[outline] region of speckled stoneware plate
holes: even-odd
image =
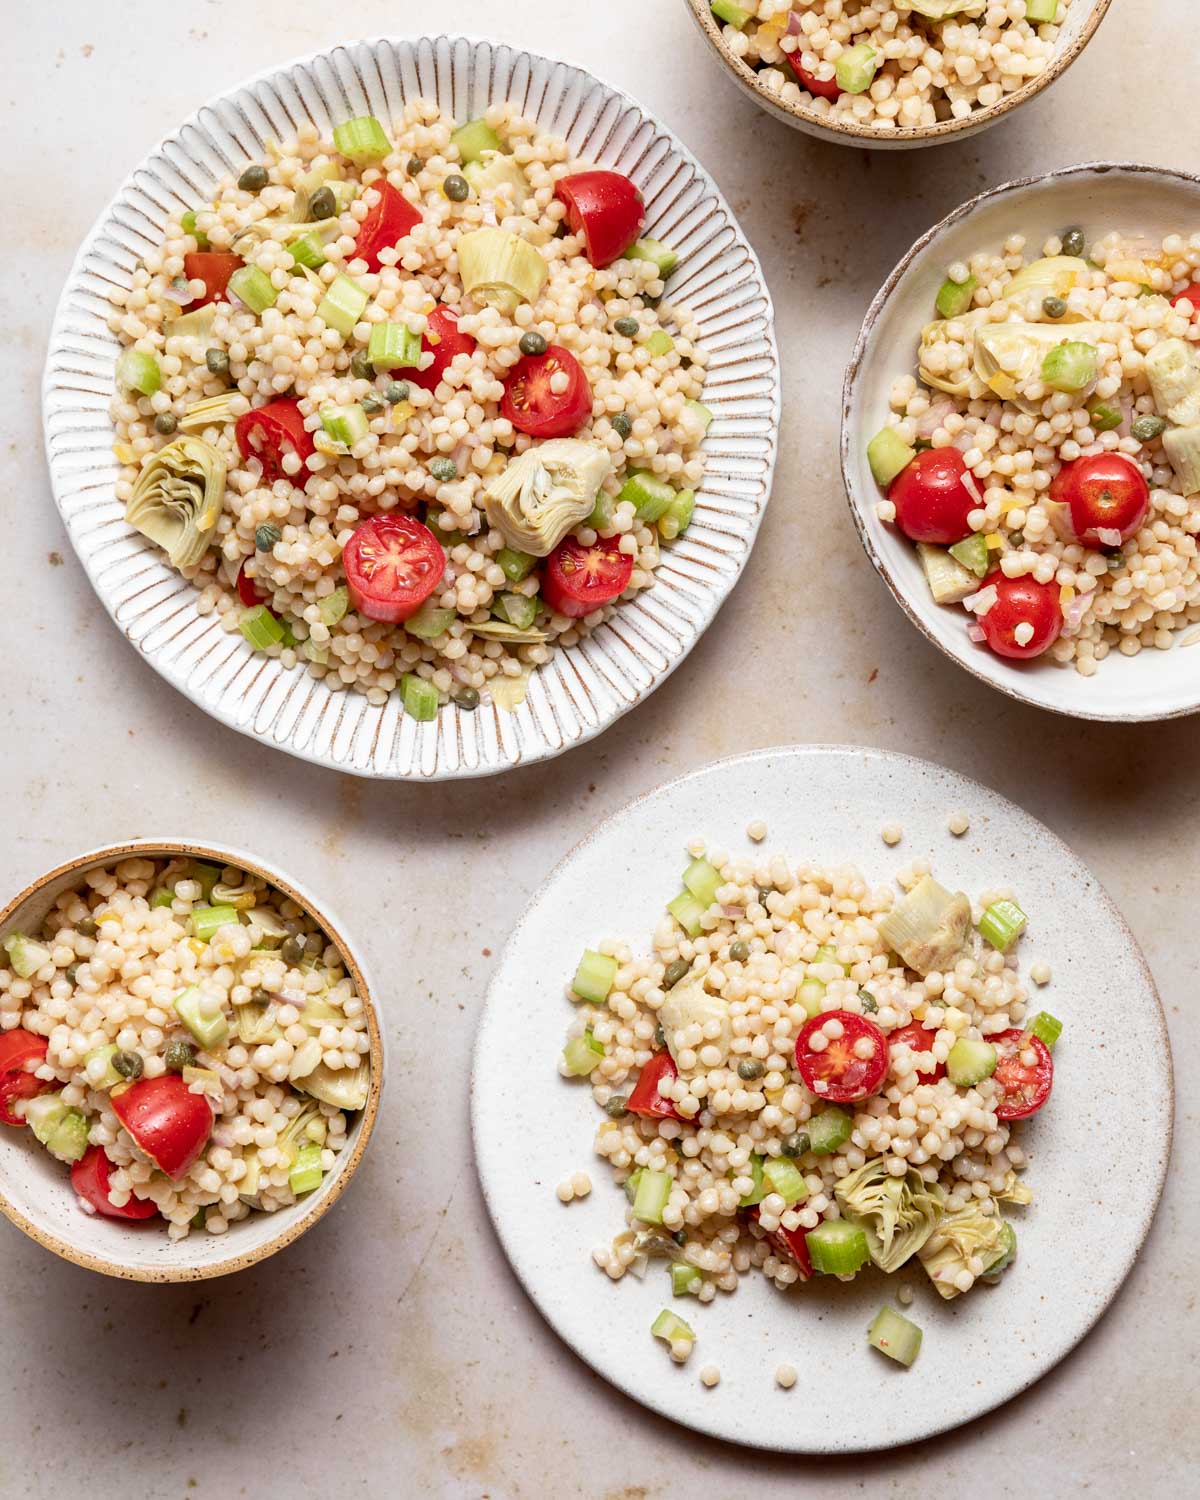
[[[1119,1289],[1151,1224],[1166,1170],[1171,1142],[1173,1091],[1168,1039],[1156,989],[1132,934],[1094,877],[1052,832],[1000,796],[954,772],[908,757],[846,747],[775,749],[717,763],[647,795],[604,822],[551,875],[514,932],[492,985],[477,1039],[472,1086],[474,1141],[480,1178],[502,1245],[526,1290],[552,1326],[597,1372],[650,1409],[711,1435],[765,1449],[810,1453],[864,1451],[914,1441],[973,1419],[1027,1388],[1083,1339]],[[591,1261],[591,1251],[623,1228],[624,1197],[591,1147],[600,1114],[586,1086],[560,1079],[556,1068],[572,1009],[564,994],[583,948],[622,937],[642,952],[679,881],[691,837],[750,854],[746,825],[757,817],[770,829],[761,852],[858,866],[874,884],[923,855],[943,881],[971,892],[1011,883],[1030,917],[1020,967],[1045,959],[1054,977],[1036,999],[1064,1021],[1052,1104],[1020,1130],[1036,1202],[1016,1211],[1019,1259],[998,1285],[943,1303],[918,1268],[905,1278],[917,1292],[910,1314],[925,1330],[920,1357],[907,1372],[869,1348],[865,1327],[902,1279],[867,1272],[848,1285],[826,1278],[781,1294],[761,1276],[746,1277],[735,1294],[683,1309],[699,1338],[689,1363],[680,1369],[648,1330],[659,1309],[673,1305],[662,1261],[614,1285]],[[564,1208],[555,1198],[555,1184],[581,1168],[594,1180],[591,1195]],[[773,1371],[786,1360],[800,1372],[791,1392],[776,1387]],[[884,820],[901,824],[904,842],[890,850],[879,837]],[[952,837],[946,819],[957,808],[971,817],[966,836]],[[706,1390],[698,1373],[709,1362],[721,1370],[720,1385]]]
[[[984,248],[998,249],[1009,235],[1023,234],[1032,253],[1066,226],[1081,225],[1088,237],[1112,230],[1162,237],[1173,231],[1189,235],[1200,226],[1200,177],[1163,168],[1124,163],[1093,163],[1003,185],[964,204],[917,241],[876,296],[864,322],[845,379],[841,440],[843,472],[851,513],[868,556],[911,621],[936,646],[976,676],[1023,702],[1078,718],[1124,722],[1159,720],[1200,710],[1200,650],[1180,646],[1181,630],[1169,651],[1144,650],[1131,659],[1112,651],[1090,679],[1047,658],[1025,663],[1005,660],[967,638],[968,615],[958,606],[937,606],[931,597],[915,548],[892,526],[879,521],[875,506],[883,496],[870,471],[865,446],[885,421],[893,381],[915,371],[921,329],[935,317],[934,300],[947,266]]]
[[[45,432],[54,494],[72,543],[102,601],[122,632],[156,670],[206,712],[262,742],[332,768],[367,776],[425,781],[490,774],[551,757],[596,735],[654,690],[681,662],[719,610],[746,561],[769,497],[780,408],[780,380],[771,303],[758,261],[713,181],[676,138],[632,100],[578,68],[495,43],[439,36],[421,40],[383,39],[334,48],[262,74],[202,107],[133,171],[84,242],[58,308],[44,376]],[[195,591],[125,521],[113,491],[116,474],[108,412],[117,346],[106,325],[108,288],[128,285],[138,256],[158,240],[172,210],[208,201],[215,179],[261,156],[265,139],[288,139],[307,120],[326,130],[339,119],[369,113],[391,118],[416,97],[431,98],[460,120],[506,98],[569,142],[575,155],[627,172],[645,193],[648,233],[673,245],[681,261],[668,286],[671,299],[691,308],[710,359],[704,399],[716,415],[705,441],[706,473],[691,529],[665,552],[656,582],[577,648],[561,651],[531,681],[526,703],[514,714],[489,706],[474,714],[444,707],[435,723],[421,724],[403,716],[397,694],[382,708],[355,694],[332,692],[301,669],[288,671],[194,611]]]

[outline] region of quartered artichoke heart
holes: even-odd
[[[1174,338],[1160,341],[1145,356],[1145,370],[1158,413],[1169,422],[1185,427],[1200,425],[1200,360],[1193,346],[1181,339]]]
[[[682,981],[671,990],[657,1012],[672,1059],[678,1062],[678,1055],[682,1048],[682,1033],[693,1024],[704,1026],[711,1021],[717,1021],[721,1028],[720,1035],[710,1042],[727,1054],[733,1037],[728,1002],[723,997],[706,992],[702,974]]]
[[[944,973],[963,955],[971,928],[971,908],[969,900],[962,892],[951,893],[930,876],[924,876],[877,924],[881,937],[909,968],[923,976],[935,971]]]
[[[954,377],[935,374],[924,364],[924,355],[932,347],[945,341],[947,329],[953,324],[965,329],[970,333],[987,323],[991,315],[989,308],[976,308],[954,319],[938,319],[923,327],[918,355],[918,372],[924,384],[954,396],[975,399],[984,394],[984,386],[968,364]],[[966,347],[970,354],[970,341]]]
[[[547,557],[564,536],[592,512],[596,494],[611,470],[609,450],[594,442],[563,438],[537,444],[509,462],[503,471],[491,480],[484,493],[484,508],[490,525],[499,530],[511,548],[539,557]]]
[[[201,438],[185,434],[155,453],[139,474],[126,508],[126,521],[167,553],[171,564],[177,568],[193,567],[201,560],[214,537],[225,488],[226,464],[218,452]]]
[[[1189,497],[1200,492],[1200,425],[1171,428],[1164,433],[1162,440],[1165,453],[1177,476],[1183,493]]]
[[[237,392],[228,391],[190,403],[179,423],[179,427],[186,433],[202,431],[209,426],[224,426],[236,420],[232,408],[234,398]]]
[[[963,1270],[969,1270],[968,1261],[977,1255],[986,1266],[994,1262],[1003,1245],[1003,1220],[983,1213],[974,1201],[961,1209],[944,1214],[918,1252],[920,1261],[940,1295],[948,1300],[960,1294],[960,1289],[955,1283],[954,1277]]]
[[[835,1194],[846,1218],[863,1227],[872,1261],[887,1273],[893,1272],[925,1245],[941,1217],[946,1195],[937,1183],[926,1183],[916,1168],[909,1168],[902,1179],[890,1175],[884,1158],[874,1158],[842,1179],[835,1187]]]
[[[548,275],[546,262],[534,246],[512,233],[496,228],[484,228],[463,235],[458,242],[457,251],[459,270],[464,289],[476,302],[493,308],[510,318],[522,301],[534,302],[540,294]]]
[[[1019,270],[1005,287],[1002,294],[1005,301],[1024,301],[1036,296],[1041,299],[1052,296],[1065,299],[1088,268],[1086,261],[1077,257],[1058,256],[1039,258]],[[1061,318],[1054,320],[1058,324],[1081,321],[1080,316],[1068,310]]]
[[[519,211],[532,192],[525,174],[513,156],[502,151],[485,150],[480,158],[467,164],[463,169],[464,176],[481,199],[507,200],[504,213]]]
[[[323,1061],[301,1078],[293,1080],[298,1090],[342,1110],[359,1110],[365,1107],[369,1093],[370,1079],[369,1063],[365,1060],[356,1068],[332,1070]]]
[[[492,619],[480,624],[472,624],[470,628],[472,633],[486,639],[490,639],[512,644],[538,644],[546,642],[549,638],[547,633],[532,627],[518,627],[506,622]]]

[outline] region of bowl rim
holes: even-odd
[[[910,602],[884,551],[875,545],[858,502],[851,466],[852,412],[865,362],[866,351],[882,311],[915,259],[947,230],[962,222],[984,204],[1014,192],[1047,187],[1060,180],[1087,175],[1125,174],[1182,181],[1200,189],[1200,175],[1180,169],[1130,161],[1101,160],[1081,163],[1009,181],[979,193],[950,212],[918,238],[893,269],[870,304],[854,346],[843,383],[840,447],[842,478],[849,509],[865,553],[912,624],[926,640],[965,671],[1010,698],[1036,709],[1090,722],[1135,724],[1180,719],[1200,711],[1200,685],[1192,704],[1160,711],[1090,710],[1041,700],[996,677],[989,654],[954,650],[932,633]]]
[[[972,112],[968,117],[883,132],[852,122],[834,121],[808,106],[780,99],[759,82],[756,71],[732,53],[713,17],[709,0],[685,0],[706,39],[745,87],[772,112],[791,117],[799,127],[817,126],[821,131],[861,145],[903,146],[939,142],[992,125],[1022,104],[1035,98],[1077,61],[1107,14],[1113,0],[1089,0],[1093,10],[1084,22],[1079,35],[1038,75],[993,105]]]
[[[381,1017],[364,972],[336,922],[303,889],[243,851],[200,841],[146,837],[94,849],[66,860],[26,884],[20,892],[0,908],[0,929],[20,906],[64,875],[82,876],[88,870],[134,856],[159,854],[184,855],[242,868],[265,879],[314,918],[339,949],[366,1009],[370,1039],[371,1076],[367,1101],[361,1113],[354,1146],[339,1162],[331,1188],[259,1247],[231,1255],[228,1260],[204,1266],[191,1265],[135,1267],[84,1250],[35,1224],[11,1203],[0,1177],[0,1213],[37,1243],[73,1264],[119,1279],[144,1283],[173,1284],[212,1279],[251,1267],[290,1245],[328,1213],[344,1192],[361,1163],[377,1122],[383,1085],[384,1055]]]
[[[745,572],[772,497],[782,422],[783,382],[773,300],[758,252],[714,175],[677,131],[638,97],[603,78],[583,62],[472,31],[430,29],[407,34],[385,31],[334,41],[255,70],[208,95],[151,144],[119,180],[77,246],[56,303],[39,386],[42,436],[54,506],[87,581],[123,640],[167,684],[213,720],[259,744],[313,765],[366,779],[416,784],[483,779],[552,760],[596,739],[652,696],[686,660],[720,613]],[[203,131],[203,117],[259,85],[313,70],[320,64],[358,49],[435,47],[443,43],[450,47],[487,48],[573,72],[626,108],[635,111],[699,179],[718,210],[724,212],[763,304],[761,336],[769,351],[770,379],[768,430],[763,439],[764,465],[754,514],[745,522],[745,551],[731,572],[720,574],[705,597],[702,618],[681,628],[680,648],[645,686],[632,682],[629,696],[619,692],[594,722],[582,715],[576,735],[562,735],[556,744],[535,721],[536,734],[512,752],[504,725],[509,714],[495,705],[487,707],[497,723],[495,755],[426,770],[420,743],[406,768],[336,759],[333,749],[334,735],[326,748],[294,743],[294,729],[284,737],[256,727],[257,714],[244,718],[224,699],[213,703],[175,675],[159,654],[133,638],[119,617],[115,599],[97,583],[94,555],[83,556],[73,525],[64,510],[60,462],[56,456],[50,428],[53,402],[61,381],[62,342],[68,333],[90,254],[147,168],[191,129]],[[357,730],[377,741],[389,704],[374,706]],[[286,678],[300,680],[304,668],[297,667]],[[557,720],[552,702],[544,711]]]

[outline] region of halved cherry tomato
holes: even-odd
[[[255,456],[260,460],[264,483],[271,483],[282,478],[292,478],[301,482],[307,477],[303,471],[293,477],[284,474],[280,463],[287,452],[295,453],[304,463],[315,451],[312,435],[306,430],[298,402],[293,398],[281,397],[239,416],[235,426],[235,435],[238,448],[245,460]]]
[[[802,1229],[788,1230],[781,1225],[776,1231],[768,1233],[764,1232],[778,1252],[793,1260],[798,1268],[800,1281],[807,1281],[813,1276],[813,1269],[807,1245],[806,1231]],[[760,1212],[757,1206],[749,1210],[749,1216],[756,1221],[759,1217]]]
[[[818,79],[804,68],[800,61],[800,52],[784,52],[786,59],[801,86],[814,96],[836,101],[843,92],[835,76],[827,80]]]
[[[907,1026],[890,1033],[887,1038],[889,1050],[900,1044],[905,1044],[914,1052],[930,1052],[937,1037],[937,1031],[922,1026],[919,1022],[912,1022]],[[918,1077],[928,1082],[935,1082],[946,1074],[946,1063],[939,1061],[931,1068],[917,1068]]]
[[[201,1154],[211,1134],[214,1113],[203,1095],[193,1094],[178,1074],[164,1074],[152,1079],[141,1079],[110,1093],[110,1107],[139,1148],[155,1165],[175,1182],[183,1177]]]
[[[889,1054],[887,1038],[875,1024],[859,1014],[841,1010],[822,1013],[813,1017],[800,1029],[795,1046],[796,1066],[806,1087],[823,1100],[838,1103],[853,1102],[867,1097],[879,1090],[887,1073]],[[841,1036],[830,1038],[823,1028],[831,1021],[841,1022]],[[811,1046],[812,1040],[820,1032],[827,1044],[816,1051]],[[870,1050],[864,1057],[859,1055],[859,1043],[869,1044]]]
[[[29,1099],[57,1086],[53,1081],[40,1079],[28,1070],[44,1061],[48,1048],[48,1039],[19,1028],[0,1034],[0,1123],[17,1129],[27,1123],[12,1111],[15,1101]]]
[[[377,272],[382,268],[378,252],[385,248],[393,248],[422,221],[421,213],[401,192],[385,179],[380,179],[369,186],[379,194],[379,199],[368,211],[362,223],[355,241],[355,257],[365,260],[370,271]]]
[[[76,1195],[103,1216],[125,1220],[144,1220],[156,1215],[159,1211],[153,1202],[132,1196],[124,1207],[118,1207],[109,1199],[110,1181],[110,1164],[103,1148],[96,1146],[90,1148],[83,1157],[71,1166],[70,1179]]]
[[[892,483],[887,494],[896,508],[896,523],[904,534],[916,542],[946,546],[963,540],[971,534],[968,518],[970,510],[982,507],[982,497],[968,476],[968,468],[959,449],[950,447],[920,451]]]
[[[993,1077],[1001,1096],[995,1111],[998,1119],[1006,1121],[1027,1118],[1041,1109],[1049,1097],[1053,1084],[1053,1063],[1050,1051],[1037,1036],[1019,1029],[1010,1029],[989,1038],[1000,1056]],[[1028,1050],[1035,1055],[1032,1063],[1022,1062],[1022,1054]]]
[[[344,548],[343,560],[350,599],[354,609],[372,619],[394,623],[406,620],[417,611],[441,581],[447,557],[431,530],[407,514],[389,514],[369,518],[359,525]]]
[[[636,240],[646,220],[642,194],[633,182],[621,173],[605,170],[592,170],[564,177],[557,183],[556,196],[566,205],[568,224],[573,234],[582,235],[588,260],[598,268],[605,267],[622,255]]]
[[[573,535],[568,535],[547,557],[542,586],[543,597],[550,608],[573,619],[586,616],[619,596],[629,584],[633,566],[633,557],[619,549],[620,538],[597,539],[590,547],[584,547]]]
[[[236,581],[236,588],[240,601],[245,607],[250,608],[267,602],[267,596],[260,591],[255,580],[248,575],[246,571],[248,559],[241,564]]]
[[[1068,506],[1075,535],[1082,545],[1094,549],[1117,546],[1133,537],[1144,523],[1150,507],[1149,487],[1139,467],[1122,454],[1105,452],[1084,457],[1064,464],[1051,483],[1048,495],[1052,501]]]
[[[508,376],[499,412],[518,430],[537,438],[564,437],[576,434],[592,413],[592,397],[590,385],[581,365],[569,351],[560,346],[550,345],[544,355],[522,357]],[[566,388],[560,392],[553,391],[551,380],[560,373],[568,378]]]
[[[450,308],[438,305],[428,317],[426,334],[422,337],[422,351],[434,354],[433,363],[423,370],[405,370],[401,378],[433,392],[445,371],[457,353],[472,353],[477,343],[472,336],[458,330],[458,313]]]
[[[664,1077],[673,1080],[677,1077],[677,1070],[669,1051],[664,1050],[654,1054],[642,1069],[637,1082],[627,1099],[627,1108],[629,1112],[648,1119],[671,1118],[681,1118],[672,1100],[662,1097],[658,1090],[659,1080]]]
[[[1200,282],[1196,282],[1189,285],[1171,299],[1172,306],[1178,308],[1183,301],[1189,303],[1195,312],[1200,312]]]
[[[187,310],[192,311],[214,302],[228,302],[227,289],[230,276],[243,265],[242,258],[234,253],[211,251],[197,251],[184,254],[184,273],[188,280],[203,280],[206,290],[204,296],[188,304]]]
[[[1041,584],[1029,575],[1010,578],[998,570],[987,577],[986,585],[996,587],[997,600],[978,620],[992,652],[1010,659],[1031,659],[1044,653],[1058,637],[1062,629],[1063,619],[1057,584]],[[1016,630],[1027,623],[1032,629],[1032,635],[1023,643],[1017,639]]]

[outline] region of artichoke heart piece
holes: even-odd
[[[234,398],[238,393],[230,391],[204,398],[189,405],[179,423],[179,427],[186,433],[202,431],[209,426],[224,426],[236,420],[232,407]]]
[[[498,150],[484,150],[481,157],[464,165],[463,174],[480,198],[509,199],[510,211],[520,210],[531,193],[531,188],[523,171],[512,155]]]
[[[168,339],[185,337],[202,340],[206,343],[211,341],[218,303],[208,303],[201,307],[186,312],[181,310],[179,316],[165,319],[164,332]]]
[[[1000,1202],[1006,1202],[1019,1205],[1027,1205],[1033,1201],[1033,1193],[1018,1176],[1016,1172],[1010,1168],[1006,1174],[1004,1185],[1001,1190],[992,1194],[993,1198]]]
[[[950,1300],[961,1293],[956,1278],[963,1271],[970,1272],[968,1261],[977,1255],[986,1266],[994,1262],[1004,1247],[1003,1220],[983,1214],[974,1201],[961,1209],[945,1213],[918,1252],[919,1259],[941,1297]]]
[[[167,552],[170,562],[177,568],[193,567],[201,560],[214,537],[225,488],[226,466],[218,451],[195,435],[184,435],[155,453],[140,471],[126,508],[126,522]]]
[[[490,482],[483,496],[488,523],[500,531],[509,547],[536,557],[546,557],[569,531],[591,514],[596,494],[611,470],[611,459],[607,449],[598,444],[577,439],[554,439],[538,444],[510,461],[504,470]]]
[[[953,326],[966,332],[968,340],[967,347],[969,355],[974,333],[990,320],[991,313],[989,308],[976,308],[953,319],[936,319],[923,327],[918,356],[918,372],[924,384],[954,396],[975,399],[984,394],[984,387],[971,368],[969,358],[966,365],[953,376],[936,373],[926,364],[926,356],[932,348],[946,341],[949,329]]]
[[[459,270],[465,292],[479,303],[493,308],[510,318],[522,301],[533,302],[540,294],[548,275],[546,262],[536,248],[516,235],[501,229],[485,228],[462,235],[457,246]]]
[[[1078,257],[1056,256],[1037,259],[1020,269],[1003,289],[1002,296],[1006,301],[1027,300],[1036,295],[1043,299],[1054,296],[1065,299],[1088,269],[1087,262]],[[1056,322],[1074,321],[1076,316],[1069,312]]]
[[[298,1090],[342,1110],[354,1111],[364,1108],[369,1094],[370,1080],[369,1064],[365,1060],[356,1068],[333,1070],[322,1062],[293,1084]]]
[[[977,10],[981,10],[980,0],[909,0],[909,9],[933,20],[941,20],[973,8]]]
[[[874,1158],[842,1179],[835,1187],[835,1194],[846,1218],[860,1226],[865,1233],[872,1261],[888,1274],[895,1271],[924,1246],[940,1220],[945,1200],[943,1191],[937,1183],[927,1184],[915,1168],[909,1168],[902,1179],[890,1175],[884,1158]]]
[[[1193,347],[1180,338],[1161,341],[1145,355],[1145,370],[1158,413],[1170,422],[1185,428],[1200,425],[1200,362]]]
[[[961,892],[951,893],[930,876],[926,876],[902,898],[877,925],[881,937],[909,968],[923,976],[935,971],[944,973],[963,955],[971,928],[972,916],[969,899]]]
[[[1029,411],[1040,411],[1040,403],[1030,403],[1021,396],[1019,388],[1029,380],[1039,378],[1047,355],[1066,340],[1063,329],[1053,324],[1037,324],[1010,322],[987,325],[977,330],[973,342],[973,366],[975,373],[985,386],[1003,399],[1011,401]],[[1118,343],[1123,334],[1119,325],[1094,322],[1071,324],[1069,341],[1097,346],[1103,343]]]
[[[1162,436],[1164,450],[1178,478],[1183,494],[1188,497],[1200,491],[1200,425],[1168,429]]]
[[[720,1027],[720,1034],[714,1038],[705,1037],[705,1045],[715,1045],[727,1054],[732,1041],[732,1027],[729,1015],[729,1002],[720,996],[705,991],[703,974],[682,981],[669,991],[657,1013],[672,1059],[678,1062],[679,1053],[684,1049],[682,1034],[692,1025],[706,1026],[710,1021],[716,1021]]]
[[[481,638],[495,640],[515,645],[524,644],[538,644],[546,642],[549,638],[547,633],[533,627],[522,628],[497,620],[490,620],[479,624],[473,624],[470,628],[473,633]]]

